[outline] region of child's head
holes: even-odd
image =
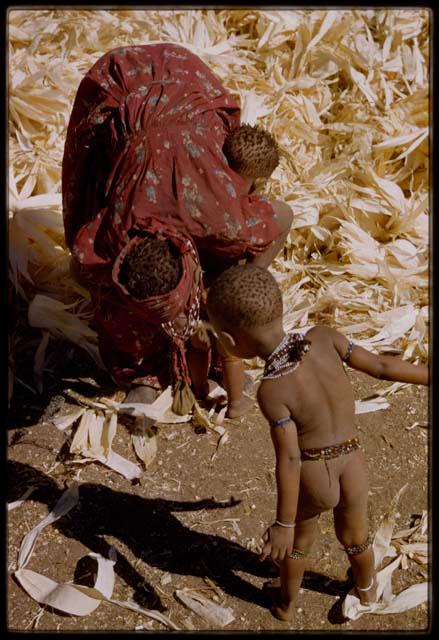
[[[176,287],[182,276],[182,267],[180,257],[177,249],[169,240],[150,237],[146,237],[139,242],[135,244],[122,261],[119,276],[120,281],[134,298],[142,300],[153,296],[164,295]]]
[[[279,153],[278,146],[272,135],[265,130],[257,126],[253,126],[246,124],[242,124],[231,132],[226,138],[223,147],[223,151],[231,168],[243,177],[256,179],[269,177],[277,166],[279,162]]]
[[[269,271],[261,267],[249,264],[234,266],[223,272],[212,284],[209,290],[207,300],[207,309],[209,317],[217,333],[220,340],[229,352],[240,357],[249,358],[257,355],[258,347],[266,333],[282,326],[283,301],[281,292],[275,279]]]

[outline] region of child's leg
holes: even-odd
[[[321,512],[332,509],[340,502],[340,485],[339,478],[343,464],[340,457],[326,461],[320,460],[310,461],[305,459],[302,463],[294,543],[294,549],[307,554],[310,550],[316,534],[318,518]],[[306,563],[306,557],[300,559],[287,558],[281,566],[280,579],[280,605],[273,608],[273,614],[277,617],[284,620],[290,620],[303,576]]]
[[[341,493],[340,502],[334,510],[334,521],[337,538],[345,548],[352,568],[353,576],[361,604],[376,601],[376,592],[374,558],[373,549],[368,543],[368,534],[369,536],[367,509],[368,497],[368,482],[367,469],[364,454],[360,449],[348,455],[347,462],[340,477],[340,489]]]
[[[280,564],[280,588],[276,596],[273,590],[272,594],[274,604],[272,611],[273,615],[279,619],[287,621],[292,619],[297,598],[298,593],[302,582],[307,560],[307,556],[310,551],[316,536],[317,531],[318,515],[310,519],[301,521],[296,523],[294,543],[294,547],[292,557],[286,557]]]
[[[227,393],[228,401],[227,418],[235,418],[241,416],[251,409],[254,403],[251,399],[243,394],[244,384],[244,364],[242,360],[227,356],[222,358],[223,376],[223,383]]]
[[[217,346],[221,359],[223,374],[223,382],[227,395],[228,403],[227,418],[235,418],[247,412],[253,405],[253,401],[243,394],[244,386],[244,364],[242,360],[236,357],[230,355],[226,352],[217,340]]]
[[[209,350],[196,349],[188,343],[186,351],[186,359],[191,377],[193,390],[194,394],[197,399],[205,399],[209,392],[210,391],[208,379],[208,375],[210,366],[210,355]]]

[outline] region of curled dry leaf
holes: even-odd
[[[428,597],[429,586],[428,582],[419,583],[411,586],[395,596],[392,592],[391,585],[391,579],[393,571],[398,567],[401,561],[401,556],[399,556],[393,562],[383,569],[377,574],[377,588],[378,602],[368,605],[362,605],[354,589],[347,596],[342,605],[342,612],[345,617],[349,619],[356,620],[364,614],[369,613],[381,615],[398,613],[406,611],[419,605],[426,601]],[[379,600],[381,595],[384,596]]]
[[[36,487],[32,486],[30,486],[20,498],[12,502],[7,504],[7,510],[10,511],[22,505],[33,492],[34,491]]]
[[[23,568],[15,571],[14,575],[25,591],[40,604],[52,607],[57,610],[71,615],[86,616],[93,612],[104,601],[125,608],[130,609],[160,622],[165,626],[175,630],[180,629],[168,617],[158,611],[145,609],[133,602],[127,602],[116,600],[111,597],[113,592],[115,583],[114,566],[116,559],[116,553],[114,548],[110,547],[108,560],[99,554],[93,553],[87,554],[97,562],[97,573],[94,587],[88,587],[70,582],[61,584],[45,576]]]
[[[63,431],[72,426],[83,414],[87,410],[83,407],[80,407],[73,405],[65,403],[62,407],[49,421],[60,430]]]
[[[387,552],[391,545],[392,535],[396,520],[396,513],[399,500],[402,494],[408,486],[406,483],[396,494],[392,501],[388,511],[385,515],[379,528],[375,534],[373,542],[373,546],[375,561],[375,568],[377,569],[380,565],[382,561],[386,556]]]
[[[220,437],[217,443],[216,449],[215,450],[210,459],[211,463],[215,459],[218,453],[220,447],[221,447],[228,441],[229,435],[227,431],[225,431]]]
[[[15,576],[26,592],[35,600],[41,604],[49,606],[68,614],[80,616],[88,615],[94,611],[104,599],[110,598],[113,592],[115,579],[113,567],[116,559],[114,550],[110,547],[110,556],[107,560],[99,554],[91,553],[87,555],[97,561],[97,573],[94,587],[88,587],[71,583],[59,584],[50,578],[26,569],[21,569],[15,572]]]
[[[194,427],[205,429],[210,429],[215,431],[215,426],[211,422],[208,416],[208,414],[205,410],[201,408],[196,400],[193,408],[192,419],[192,423]]]
[[[23,538],[18,554],[17,565],[17,569],[24,569],[31,556],[38,537],[41,531],[46,527],[56,521],[67,513],[78,504],[79,496],[77,483],[73,483],[62,495],[51,512]]]
[[[113,439],[116,432],[117,418],[115,414],[105,415],[101,412],[97,412],[91,409],[87,409],[82,416],[80,422],[72,440],[70,448],[70,452],[84,456],[85,460],[75,460],[76,463],[84,463],[88,461],[98,461],[130,480],[136,479],[141,476],[141,469],[136,465],[112,450],[111,445]]]
[[[223,421],[224,421],[225,415],[227,411],[227,405],[220,410],[215,419],[215,424],[218,425],[222,425]]]
[[[174,596],[189,609],[193,611],[204,620],[212,625],[213,629],[225,627],[233,621],[234,617],[232,609],[228,608],[222,607],[193,590],[185,589],[177,589]]]
[[[359,400],[355,401],[355,414],[360,414],[378,411],[389,408],[390,404],[382,397],[378,397],[373,399],[367,400]]]
[[[146,469],[148,468],[155,458],[158,450],[157,437],[153,434],[151,430],[146,429],[146,424],[145,426],[144,433],[131,434],[131,438],[135,452],[138,457],[143,463]]]

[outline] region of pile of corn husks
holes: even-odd
[[[17,291],[29,302],[29,324],[72,340],[96,355],[96,335],[89,327],[88,293],[69,277],[69,255],[64,243],[61,204],[61,164],[67,124],[78,85],[86,72],[102,54],[118,46],[160,41],[180,42],[201,57],[242,104],[242,122],[257,123],[273,131],[283,151],[280,165],[262,190],[271,197],[283,200],[293,208],[295,219],[287,246],[272,267],[285,295],[286,327],[304,328],[317,322],[329,323],[372,350],[396,352],[413,361],[425,360],[428,354],[429,126],[429,13],[426,9],[350,10],[121,10],[19,9],[8,13],[9,113],[9,253],[11,278]]]

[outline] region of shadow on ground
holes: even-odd
[[[151,566],[170,573],[209,578],[227,594],[253,603],[265,608],[267,601],[262,591],[233,573],[239,571],[262,577],[273,577],[275,570],[270,564],[260,562],[257,555],[241,546],[220,536],[201,533],[191,530],[182,524],[173,514],[178,512],[232,508],[240,501],[220,502],[211,499],[183,502],[161,499],[151,499],[113,490],[101,484],[80,484],[80,502],[70,513],[74,518],[63,518],[52,525],[66,537],[75,539],[92,551],[108,558],[109,546],[104,537],[109,536],[116,538],[129,548],[135,556]],[[38,487],[32,495],[32,499],[47,505],[50,511],[64,491],[51,478],[29,465],[9,460],[7,473],[8,481],[8,502],[16,499],[25,486],[34,485]],[[118,552],[115,571],[134,591],[134,600],[143,607],[166,610],[157,592],[126,558],[123,553]]]
[[[163,499],[151,499],[111,489],[102,484],[80,484],[80,503],[70,513],[68,518],[61,519],[52,525],[67,538],[75,539],[92,551],[108,557],[110,544],[104,538],[110,536],[116,538],[130,549],[134,555],[152,567],[175,574],[209,578],[227,594],[265,608],[270,607],[271,603],[265,591],[256,587],[235,574],[237,570],[260,577],[271,578],[277,573],[276,568],[268,562],[261,563],[257,555],[238,544],[219,536],[196,532],[183,525],[174,514],[178,512],[223,509],[232,509],[240,501],[218,502],[212,499],[193,501],[175,501]],[[33,485],[37,487],[31,498],[47,505],[50,511],[64,491],[53,479],[30,465],[10,460],[7,464],[8,492],[8,502],[17,499],[26,486]],[[115,571],[123,581],[134,590],[133,599],[141,606],[165,611],[166,607],[155,589],[122,553],[118,551]],[[350,581],[332,580],[322,574],[306,571],[302,588],[326,594],[344,596],[352,586]],[[76,566],[75,581],[90,586],[94,583],[93,566],[86,557]],[[345,620],[341,613],[342,598],[333,605],[327,619],[334,624],[339,624]]]

